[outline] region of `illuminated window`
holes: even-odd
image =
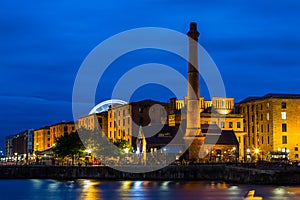
[[[282,120],[286,120],[286,112],[281,112],[281,116]]]
[[[282,144],[287,144],[287,136],[282,136]]]
[[[226,107],[225,106],[225,101],[226,100],[222,99],[221,104],[222,108]]]
[[[269,113],[267,113],[267,117],[266,115],[267,120],[269,120]]]
[[[269,103],[268,104],[267,102],[266,107],[269,108]]]
[[[224,122],[221,122],[220,126],[221,124],[221,128],[224,128]]]
[[[281,108],[284,109],[286,109],[286,102],[282,102],[281,104]]]
[[[287,124],[283,123],[282,126],[282,132],[287,132]]]

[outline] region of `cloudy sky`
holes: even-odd
[[[3,0],[0,4],[0,111],[0,148],[3,147],[4,137],[29,128],[37,128],[64,120],[72,121],[72,91],[75,78],[80,65],[91,50],[101,42],[113,35],[129,29],[144,27],[163,27],[186,33],[190,22],[194,21],[198,23],[198,28],[201,33],[200,42],[213,59],[221,73],[226,89],[227,96],[234,97],[237,102],[249,96],[259,96],[269,93],[299,93],[300,73],[300,25],[300,2],[296,0],[252,1],[244,1],[236,0],[230,1],[174,0],[151,0],[146,1],[138,0],[125,1],[121,0],[101,1],[97,0],[85,1],[46,0],[40,1]],[[110,69],[111,74],[107,74],[107,87],[105,91],[99,91],[95,101],[99,102],[108,98],[108,92],[112,87],[109,81],[118,79],[112,75],[122,72],[123,67],[130,67],[151,61],[172,65],[176,68],[180,65],[179,71],[186,73],[186,63],[172,63],[164,52],[148,51],[128,56],[114,63],[114,67]],[[163,88],[145,87],[135,94],[133,100],[148,98],[165,101],[170,97],[168,92],[157,93]],[[204,89],[200,94],[205,97],[207,94]]]

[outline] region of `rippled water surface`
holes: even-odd
[[[223,199],[242,199],[246,192],[252,189],[256,189],[256,195],[264,197],[264,200],[270,199],[285,200],[300,199],[300,186],[274,186],[252,185],[236,185],[219,182],[185,181],[109,181],[87,180],[66,181],[48,180],[0,180],[0,199],[3,200],[10,199],[19,200],[59,200],[70,199],[87,200],[108,199],[112,200],[117,199],[128,200],[132,199],[136,200],[153,199],[172,200],[195,199],[208,199],[212,200]]]

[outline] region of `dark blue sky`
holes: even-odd
[[[296,0],[250,1],[223,1],[155,0],[143,1],[139,0],[125,1],[121,0],[101,1],[97,0],[83,1],[28,0],[30,1],[4,0],[0,2],[0,82],[1,86],[0,91],[0,149],[3,144],[3,139],[6,135],[13,134],[28,128],[37,128],[64,120],[72,120],[71,105],[73,83],[77,72],[83,60],[92,49],[102,41],[115,34],[128,29],[150,26],[169,28],[186,34],[190,22],[195,20],[198,24],[198,28],[201,33],[200,42],[214,60],[218,67],[225,83],[227,95],[235,98],[236,102],[253,95],[263,95],[267,93],[299,93],[300,73],[300,22],[300,2]],[[148,57],[158,57],[158,61],[168,63],[168,56],[159,56],[158,52],[150,52],[150,55],[142,56],[139,63],[148,62]],[[118,71],[123,66],[134,66],[136,61],[131,63],[131,59],[124,59],[124,62],[116,62],[115,66]],[[167,95],[158,95],[150,88],[145,87],[150,96],[159,100],[167,100]],[[100,92],[98,101],[105,99],[105,92]],[[180,70],[184,73],[187,69],[185,63]],[[136,99],[145,97],[136,95]],[[205,90],[202,95],[206,95]]]

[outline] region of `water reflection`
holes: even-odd
[[[222,182],[178,181],[105,181],[82,179],[83,180],[69,181],[45,180],[0,180],[1,195],[0,200],[12,199],[16,200],[20,199],[24,200],[28,199],[33,200],[61,200],[72,200],[76,199],[81,200],[103,200],[101,199],[142,200],[159,199],[168,200],[199,199],[242,200],[244,195],[250,190],[254,189],[257,196],[262,196],[266,200],[293,200],[300,199],[300,186],[275,186],[253,185],[229,184]]]
[[[78,200],[101,200],[101,190],[98,186],[100,185],[100,182],[99,181],[91,180],[79,180],[79,184],[81,185],[82,189],[81,193],[80,194],[80,198],[79,196]]]

